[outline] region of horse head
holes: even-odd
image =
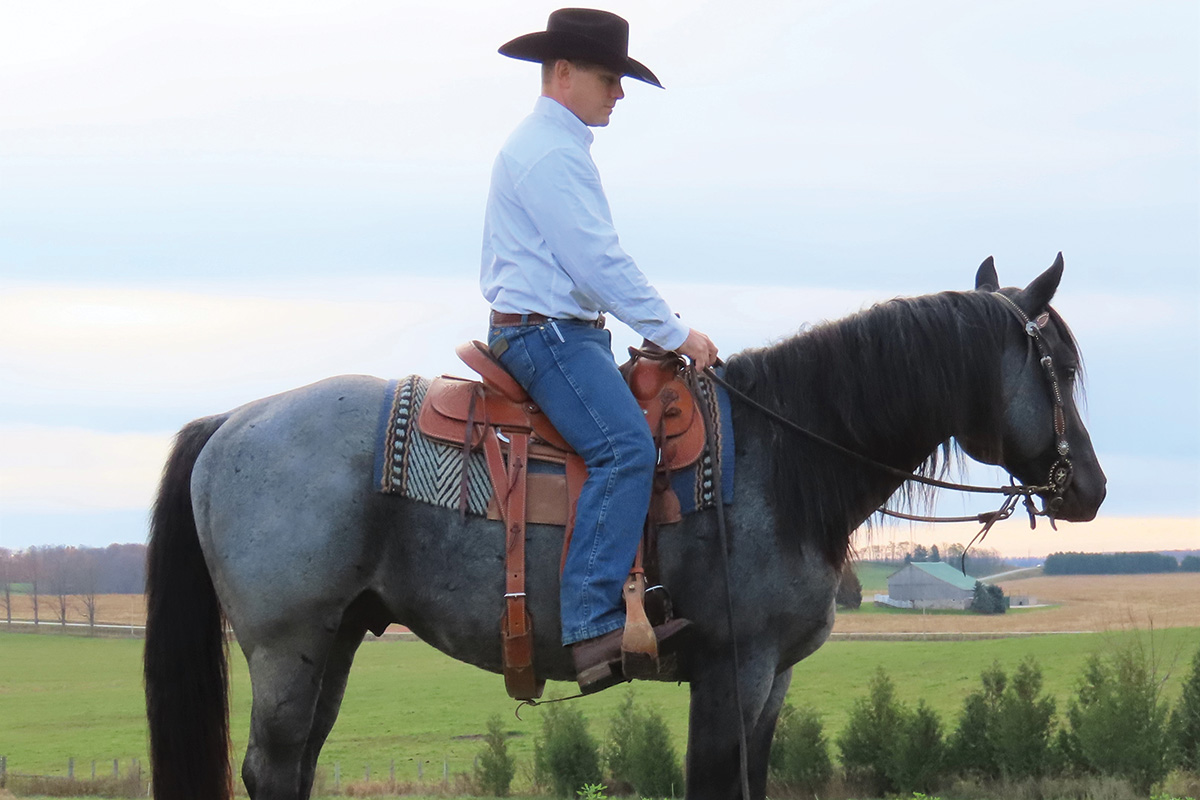
[[[976,274],[976,291],[992,293],[1003,308],[1010,328],[1004,337],[1004,351],[1001,360],[1003,399],[1000,423],[982,435],[957,437],[966,453],[981,462],[1000,465],[1025,485],[1051,487],[1040,493],[1052,517],[1070,521],[1088,521],[1094,518],[1106,494],[1106,481],[1076,403],[1082,365],[1076,343],[1067,325],[1050,305],[1063,273],[1063,260],[1060,252],[1053,265],[1024,288],[1000,288],[992,257],[985,260]]]

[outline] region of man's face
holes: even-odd
[[[588,126],[601,127],[608,125],[612,111],[617,101],[624,97],[621,81],[622,75],[616,71],[603,67],[587,65],[570,64],[570,77],[565,86],[564,98],[566,107]]]

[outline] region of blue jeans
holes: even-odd
[[[622,588],[636,554],[649,504],[657,454],[646,420],[618,370],[612,354],[610,333],[585,323],[561,320],[543,324],[491,329],[489,347],[504,338],[508,346],[498,357],[586,464],[588,473],[578,501],[573,537],[563,571],[560,595],[563,645],[567,645],[623,627]]]

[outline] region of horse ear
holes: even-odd
[[[999,290],[999,282],[992,255],[988,256],[982,263],[978,269],[975,281],[975,289],[979,291],[988,291],[993,292]]]
[[[1031,312],[1036,312],[1044,308],[1049,304],[1057,289],[1061,279],[1064,265],[1061,251],[1057,256],[1052,266],[1035,279],[1023,290],[1022,294],[1025,299],[1024,306]]]

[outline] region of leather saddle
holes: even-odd
[[[462,447],[464,460],[475,449],[483,448],[494,490],[488,516],[505,522],[506,540],[505,610],[501,620],[502,653],[506,686],[511,697],[524,700],[540,697],[545,683],[533,671],[532,621],[525,606],[525,527],[527,522],[564,525],[563,562],[569,545],[579,493],[587,474],[584,463],[483,342],[471,341],[455,349],[462,360],[480,375],[481,381],[445,376],[433,379],[416,422],[423,436]],[[630,358],[620,369],[653,434],[660,455],[647,528],[681,519],[679,502],[665,477],[671,472],[691,466],[701,457],[706,443],[706,429],[702,407],[680,375],[685,364],[680,356],[647,343],[642,349],[630,348]],[[627,622],[622,647],[628,678],[631,664],[641,664],[639,677],[653,677],[659,669],[657,644],[643,605],[646,584],[641,549],[625,588]],[[565,465],[562,472],[529,471],[530,460]],[[467,471],[464,467],[460,507],[466,513]]]

